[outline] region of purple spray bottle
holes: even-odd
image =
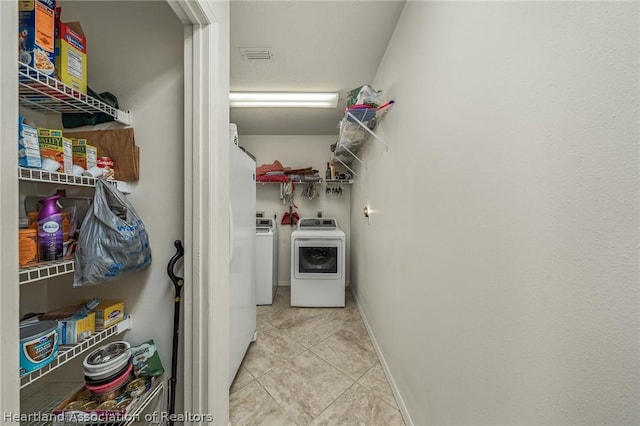
[[[49,261],[62,260],[63,256],[63,240],[62,217],[56,202],[62,197],[59,195],[55,195],[38,201],[43,205],[38,215],[38,251],[40,261]]]

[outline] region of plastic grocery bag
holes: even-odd
[[[94,201],[81,226],[76,253],[74,287],[93,285],[110,281],[131,273],[145,269],[150,265],[152,259],[148,236],[144,224],[126,197],[115,188],[102,180],[97,180]]]

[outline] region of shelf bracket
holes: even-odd
[[[342,146],[342,148],[346,150],[349,154],[361,164],[364,164],[362,160],[355,154],[345,146]]]
[[[352,114],[352,113],[348,111],[345,113],[349,116],[357,123],[362,127],[376,139],[380,141],[384,146],[385,147],[385,151],[388,152],[388,145],[383,139],[378,136],[371,130],[361,121]]]
[[[336,156],[335,159],[346,168],[354,175],[352,176],[358,176],[356,172]]]

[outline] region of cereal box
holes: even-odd
[[[55,68],[55,56],[54,52],[55,36],[55,18],[56,0],[19,0],[19,60],[45,74],[53,76]]]
[[[58,35],[56,39],[56,46],[57,54],[55,58],[55,64],[58,76],[60,81],[74,89],[83,93],[87,93],[87,46],[84,34],[79,22],[60,22],[58,30]]]
[[[72,139],[73,164],[78,165],[82,167],[86,170],[97,166],[97,148],[93,146],[87,144],[87,139]]]
[[[50,158],[58,162],[60,166],[57,172],[71,174],[72,172],[72,142],[69,138],[64,138],[61,130],[38,128],[38,135],[41,157],[43,159]]]
[[[22,115],[19,119],[18,152],[19,166],[24,167],[41,168],[41,161],[37,129],[26,124]]]

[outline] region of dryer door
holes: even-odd
[[[294,271],[296,279],[340,279],[343,275],[343,244],[341,240],[329,238],[324,239],[318,238],[314,239],[300,238],[294,239]]]

